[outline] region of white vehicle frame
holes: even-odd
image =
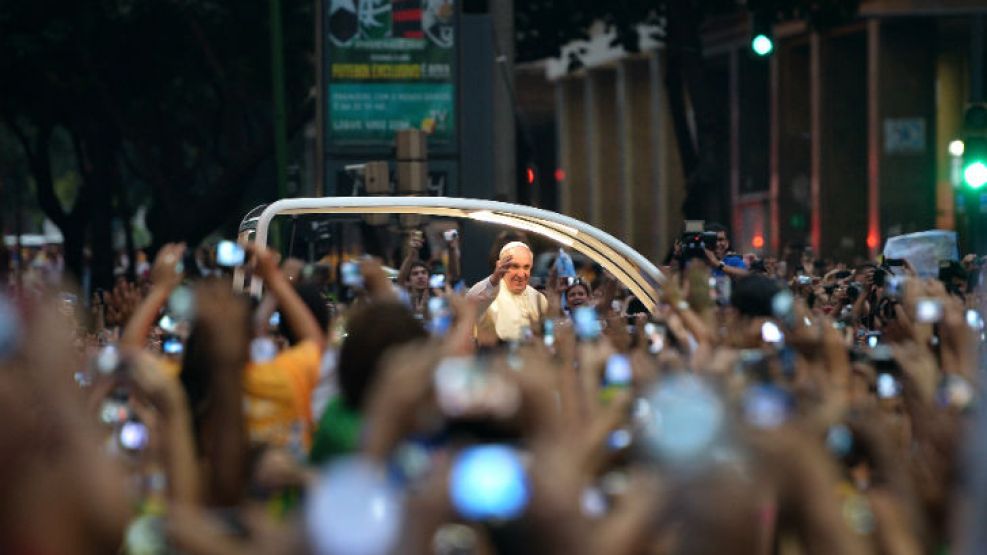
[[[533,207],[489,200],[446,197],[349,197],[300,198],[282,199],[264,207],[258,207],[246,216],[240,226],[240,238],[266,245],[272,220],[277,216],[311,214],[416,214],[491,223],[540,235],[582,254],[599,264],[625,286],[653,313],[657,304],[660,287],[666,278],[659,269],[639,253],[615,237],[586,223],[558,213]],[[262,285],[259,280],[251,280],[250,293],[260,295]],[[239,270],[235,276],[235,287],[242,289],[245,276]]]

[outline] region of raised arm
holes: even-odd
[[[244,246],[253,256],[256,266],[256,273],[263,281],[268,290],[275,299],[282,312],[282,316],[295,334],[303,341],[314,341],[320,350],[324,347],[325,339],[324,334],[316,319],[294,289],[288,279],[279,269],[274,253],[262,246],[254,244],[248,244]]]
[[[277,301],[273,294],[268,290],[254,312],[254,326],[255,330],[266,330],[270,319],[272,315],[277,309]],[[290,281],[296,280],[301,271],[304,266],[304,262],[298,259],[290,258],[281,265],[281,270],[285,277]]]
[[[448,257],[447,280],[451,285],[455,285],[462,278],[461,265],[461,260],[460,241],[458,233],[448,244]]]
[[[419,254],[424,242],[419,231],[414,231],[409,238],[406,250],[406,255],[402,262],[397,278],[397,282],[400,287],[404,288],[409,280],[411,271],[411,264],[419,258]]]
[[[149,333],[161,309],[174,289],[181,283],[182,277],[179,266],[185,250],[184,243],[179,244],[171,243],[163,246],[158,253],[151,271],[152,286],[148,295],[139,305],[127,323],[120,341],[122,346],[128,346],[140,349],[144,347]]]
[[[473,299],[478,303],[478,313],[481,314],[493,303],[499,293],[500,281],[510,268],[513,258],[512,256],[508,255],[498,261],[497,265],[493,273],[470,288],[466,295],[468,298]]]

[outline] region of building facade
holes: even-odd
[[[823,32],[810,30],[803,21],[775,25],[775,52],[763,59],[750,53],[749,19],[745,15],[707,23],[703,37],[705,77],[719,126],[728,138],[716,154],[728,170],[719,188],[708,193],[729,198],[730,225],[738,251],[780,254],[788,246],[811,246],[818,255],[846,260],[877,254],[888,236],[933,228],[950,229],[954,226],[955,163],[947,145],[962,134],[962,115],[983,72],[970,48],[977,19],[987,16],[987,5],[977,1],[885,1],[863,1],[857,19]],[[589,43],[572,46],[584,53],[580,69],[568,71],[566,50],[559,59],[519,69],[518,89],[523,108],[525,96],[544,98],[546,87],[554,91],[555,169],[540,161],[541,183],[555,188],[560,211],[595,224],[657,260],[663,257],[683,228],[681,211],[685,183],[666,97],[664,46],[644,43],[641,53],[630,55],[610,47],[606,33],[598,32]],[[538,111],[544,128],[544,106]]]

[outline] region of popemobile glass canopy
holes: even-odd
[[[582,221],[554,212],[533,207],[489,200],[445,197],[348,197],[292,198],[257,207],[245,216],[240,225],[239,237],[267,246],[271,221],[278,216],[313,214],[339,215],[344,214],[413,214],[484,222],[539,235],[586,256],[609,272],[641,301],[653,313],[658,301],[658,292],[665,278],[661,271],[637,251],[611,235]],[[262,285],[259,280],[251,280],[250,290],[253,295],[260,294]],[[242,288],[243,276],[238,272],[236,285]]]

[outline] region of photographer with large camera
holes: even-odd
[[[701,260],[711,267],[713,277],[729,277],[734,279],[748,275],[748,269],[740,255],[729,250],[730,244],[726,229],[723,225],[716,223],[705,224],[702,231],[696,230],[703,222],[687,222],[686,231],[677,242],[673,254],[682,269],[686,267],[690,260],[697,259]]]
[[[712,268],[714,277],[727,276],[735,279],[746,276],[749,272],[741,256],[734,252],[730,251],[730,242],[726,227],[718,223],[710,223],[705,226],[705,235],[711,234],[716,239],[712,249],[706,246],[704,250],[705,259]]]

